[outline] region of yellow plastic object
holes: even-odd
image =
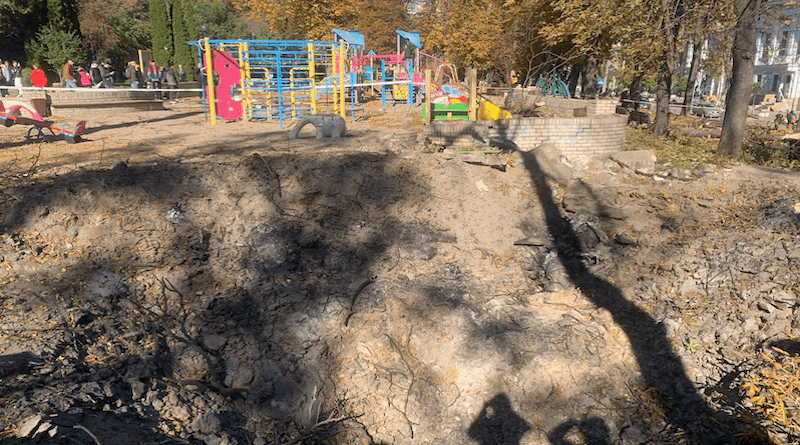
[[[511,113],[506,110],[504,110],[499,107],[491,102],[486,100],[482,100],[479,105],[478,112],[478,120],[488,120],[507,119],[512,118]]]

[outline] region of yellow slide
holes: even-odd
[[[488,100],[483,99],[480,103],[478,108],[477,119],[483,121],[488,120],[507,119],[512,117],[511,113],[506,110],[502,109]]]

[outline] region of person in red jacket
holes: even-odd
[[[43,88],[47,85],[47,80],[45,72],[41,69],[38,63],[33,63],[33,69],[30,76],[31,84],[35,87],[39,88]]]

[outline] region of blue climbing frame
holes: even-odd
[[[349,63],[341,59],[347,57],[347,42],[270,40],[208,40],[209,49],[225,51],[230,54],[238,63],[242,81],[230,89],[231,96],[242,101],[243,118],[277,120],[283,128],[284,120],[294,120],[313,114],[325,112],[343,113],[346,76],[341,74],[349,67]],[[188,42],[197,47],[199,59],[205,61],[203,55],[205,40]],[[207,92],[204,85],[203,98],[208,112]]]

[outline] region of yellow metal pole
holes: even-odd
[[[250,92],[245,88],[246,82],[250,78],[249,71],[249,58],[245,58],[244,54],[246,54],[248,50],[248,46],[247,42],[240,42],[238,50],[239,50],[240,87],[240,89],[242,96],[242,114],[243,118],[249,118],[247,111],[251,104]]]
[[[345,72],[344,74],[345,66],[344,60],[345,58],[345,49],[343,44],[340,44],[339,51],[339,61],[340,83],[340,95],[339,99],[340,103],[340,116],[345,117]]]
[[[205,51],[205,63],[207,86],[207,95],[210,112],[210,119],[213,126],[216,122],[216,101],[214,91],[212,59],[211,50],[208,38],[206,36],[204,45]]]
[[[312,114],[317,114],[316,105],[316,96],[315,65],[313,44],[309,42],[307,46],[308,48],[309,58],[308,73],[310,80],[310,98],[311,104]]]
[[[291,113],[291,117],[294,118],[296,117],[296,100],[294,80],[294,74],[295,68],[290,68],[290,95]]]

